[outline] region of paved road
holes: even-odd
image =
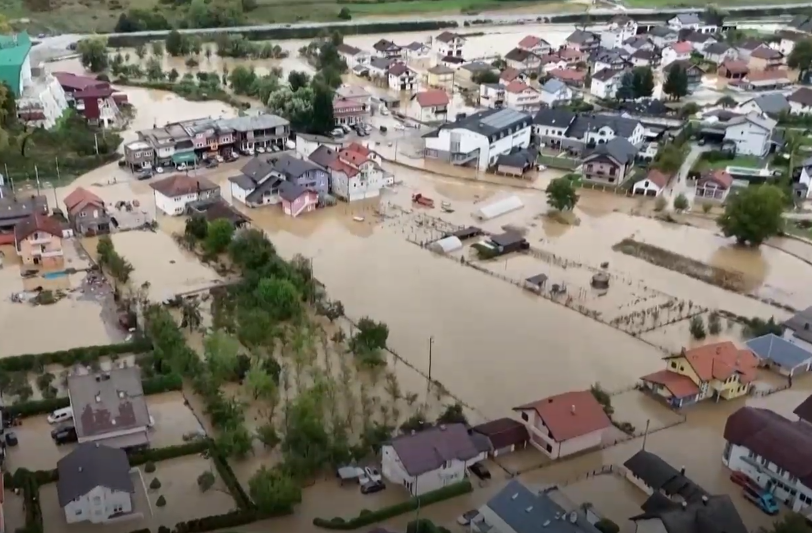
[[[681,194],[688,198],[689,205],[693,205],[694,199],[694,187],[688,182],[688,174],[698,158],[701,154],[709,149],[708,147],[700,146],[696,143],[692,143],[690,152],[683,162],[676,176],[666,189],[668,202],[668,210],[674,210],[674,200]]]

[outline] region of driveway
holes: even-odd
[[[710,149],[692,142],[690,151],[685,159],[678,172],[676,177],[670,183],[667,188],[668,210],[674,210],[674,200],[681,194],[688,198],[689,206],[693,204],[695,191],[693,185],[688,182],[688,174],[701,154]]]

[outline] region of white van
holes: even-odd
[[[50,424],[55,424],[71,420],[73,419],[74,415],[71,407],[68,407],[56,410],[48,415],[47,419]]]

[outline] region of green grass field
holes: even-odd
[[[744,156],[738,156],[732,159],[709,162],[704,160],[699,162],[697,166],[697,170],[708,170],[723,169],[729,166],[734,166],[752,168],[758,169],[764,166],[761,162],[760,158],[753,156]]]
[[[623,0],[622,4],[629,8],[655,8],[659,7],[666,8],[677,8],[681,7],[692,8],[702,8],[706,7],[711,3],[706,0]],[[715,2],[722,7],[771,4],[782,4],[805,3],[809,0],[734,0],[729,2]]]

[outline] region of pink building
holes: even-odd
[[[284,213],[289,216],[296,217],[303,213],[309,212],[315,210],[318,204],[318,194],[314,191],[289,181],[284,181],[279,187],[279,194]]]

